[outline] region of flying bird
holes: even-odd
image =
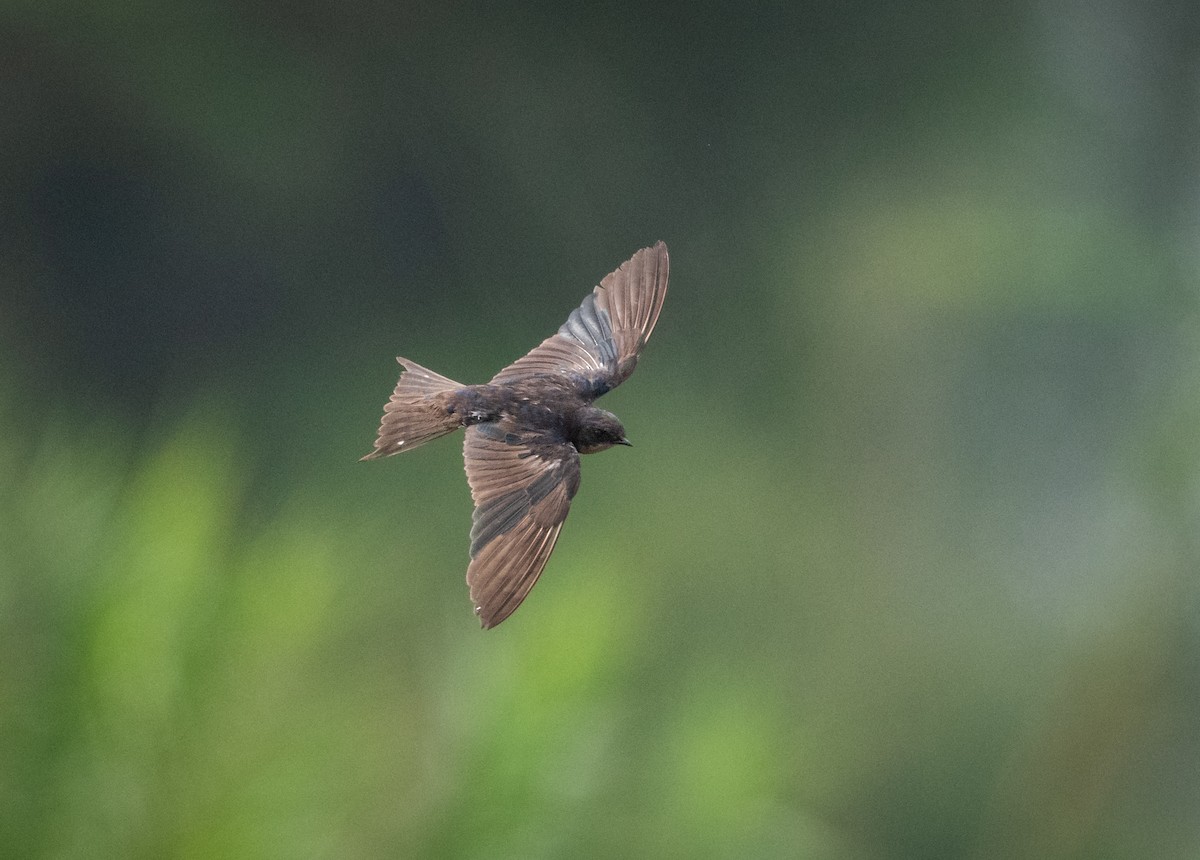
[[[466,577],[474,607],[485,629],[501,623],[520,605],[544,569],[580,484],[580,456],[630,444],[618,417],[592,404],[631,375],[658,319],[667,291],[669,262],[667,245],[661,242],[642,250],[600,282],[555,334],[482,385],[462,385],[401,357],[402,373],[385,409],[374,448],[363,460],[373,460],[406,451],[463,427],[465,469],[474,504],[469,564]]]

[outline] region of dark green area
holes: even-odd
[[[0,857],[1188,858],[1200,851],[1200,541],[1200,352],[1197,261],[1200,20],[1185,2],[673,5],[135,3],[10,0],[0,6],[0,764]],[[543,580],[509,622],[480,633],[464,587],[471,505],[455,441],[362,465],[402,354],[457,380],[480,382],[553,332],[603,274],[660,237],[672,250],[672,292],[636,376],[600,404],[620,415],[635,446],[584,459],[582,489]]]

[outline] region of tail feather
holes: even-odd
[[[460,426],[460,417],[449,410],[454,393],[464,386],[404,358],[397,358],[404,369],[384,411],[374,451],[360,459],[373,460],[411,449],[433,439],[452,432]]]

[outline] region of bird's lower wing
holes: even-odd
[[[465,468],[475,504],[471,537],[471,560],[466,577],[475,610],[485,628],[497,625],[515,611],[536,582],[553,549],[579,483],[579,455],[571,445],[499,424],[479,424],[468,428],[464,445]]]

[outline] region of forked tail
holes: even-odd
[[[454,393],[465,387],[404,358],[397,358],[404,369],[385,409],[375,444],[375,450],[361,459],[372,460],[409,450],[435,438],[448,434],[461,426],[460,417],[450,410]]]

